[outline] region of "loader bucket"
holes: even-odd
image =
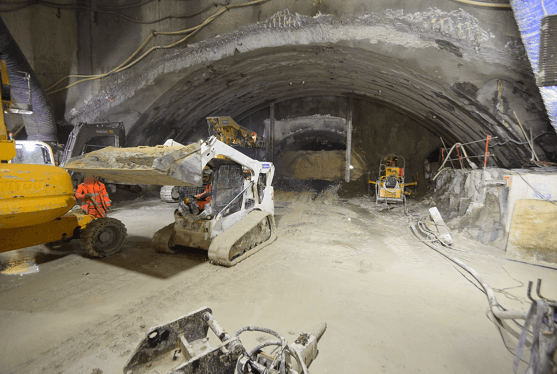
[[[71,159],[63,166],[66,170],[104,178],[107,183],[141,184],[146,185],[159,185],[202,186],[203,181],[202,176],[203,169],[201,162],[200,146],[195,143],[185,146],[166,146],[144,147],[146,146],[120,148],[108,147],[80,156]]]

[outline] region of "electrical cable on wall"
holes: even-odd
[[[226,1],[223,3],[219,3],[215,2],[193,13],[180,16],[169,15],[155,20],[146,21],[137,20],[114,10],[127,9],[144,5],[155,0],[149,0],[141,4],[119,7],[107,7],[105,6],[91,7],[84,5],[73,5],[67,6],[64,4],[53,5],[55,4],[38,0],[37,2],[33,1],[34,2],[19,3],[23,5],[15,8],[4,10],[0,10],[0,13],[9,13],[21,10],[32,5],[40,5],[53,8],[67,10],[83,10],[96,13],[115,15],[134,23],[143,24],[153,24],[172,19],[189,19],[204,13],[214,7],[228,5],[230,1]]]
[[[38,4],[44,5],[56,8],[62,8],[83,7],[83,3],[57,3],[43,0],[23,1],[25,2],[17,1],[13,1],[5,0],[1,3],[4,5],[23,5],[28,6]],[[97,9],[110,9],[114,10],[123,9],[128,9],[142,6],[149,3],[156,1],[154,0],[147,0],[141,3],[129,5],[115,6],[97,5]]]
[[[142,60],[153,51],[161,49],[168,49],[173,48],[183,43],[217,18],[230,9],[246,7],[261,4],[272,0],[255,0],[250,2],[240,4],[224,5],[214,14],[198,25],[194,27],[178,31],[168,32],[153,31],[133,54],[121,64],[107,73],[94,75],[68,75],[46,89],[48,95],[50,95],[65,90],[85,81],[89,81],[103,78],[113,74],[121,72],[130,68]],[[154,46],[150,48],[138,57],[141,52],[154,37],[158,35],[183,35],[186,34],[186,36],[173,43],[163,46]],[[71,78],[84,78],[62,88],[54,89],[65,80]]]
[[[529,144],[529,142],[527,141],[521,142],[511,139],[508,140],[500,143],[492,143],[492,146],[502,146],[507,144],[510,142],[511,142],[518,145],[522,145]],[[555,135],[556,134],[555,132],[547,131],[545,132],[539,133],[539,134],[535,136],[532,140],[533,141],[544,135],[551,134]]]
[[[495,8],[512,9],[510,4],[506,3],[493,3],[476,1],[468,0],[454,0],[454,1],[465,4],[478,6]]]

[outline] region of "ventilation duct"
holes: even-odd
[[[543,17],[553,13],[557,13],[557,1],[550,1],[510,0],[515,19],[518,25],[523,43],[526,49],[531,66],[539,85],[540,80],[546,79],[539,77],[539,71],[538,58],[540,51],[540,36],[541,22]],[[553,127],[557,130],[557,86],[550,86],[548,87],[540,87],[540,92],[546,108],[547,113]],[[557,30],[550,30],[550,34],[554,34]],[[557,56],[552,58],[555,63]],[[549,20],[552,25],[554,20]],[[544,72],[543,77],[548,74]]]
[[[10,85],[14,88],[19,87],[25,87],[29,84],[31,95],[31,102],[33,114],[27,115],[23,115],[23,120],[27,134],[29,140],[57,141],[57,132],[51,105],[43,90],[39,81],[36,75],[6,26],[0,17],[0,58],[6,61],[10,81]],[[29,99],[27,90],[11,89],[12,97],[16,104],[28,104]],[[28,73],[29,83],[25,80],[26,74],[21,73]]]
[[[550,15],[542,18],[540,34],[539,59],[539,70],[537,78],[537,85],[540,87],[557,86],[557,15]]]

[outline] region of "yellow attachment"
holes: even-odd
[[[386,176],[394,176],[398,179],[400,176],[401,178],[401,168],[395,167],[386,167]]]
[[[245,147],[254,148],[258,148],[257,139],[257,134],[254,132],[244,127],[239,125],[230,117],[207,117],[207,121],[210,134],[216,136],[221,141],[228,145],[239,145]]]
[[[379,189],[379,196],[382,198],[393,198],[400,199],[402,198],[402,194],[403,192],[401,188],[397,189],[386,189],[383,182],[381,182],[381,187],[383,187]]]
[[[64,169],[54,166],[26,164],[0,164],[0,230],[30,226],[34,226],[46,223],[60,217],[71,209],[75,204],[74,194],[70,176]]]
[[[76,228],[82,229],[93,220],[92,216],[80,213],[70,212],[56,219],[45,223],[23,227],[4,229],[0,229],[0,252],[8,251],[65,239],[71,238],[74,234]]]
[[[4,111],[9,111],[11,104],[10,97],[2,97],[2,108],[0,108],[0,161],[8,161],[12,159],[16,156],[16,152],[15,143],[13,140],[8,140],[8,135],[4,115]],[[7,92],[9,93],[9,80],[5,61],[0,60],[0,69],[1,83],[2,93]]]

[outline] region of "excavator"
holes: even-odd
[[[125,226],[118,220],[106,217],[98,219],[79,212],[71,211],[76,204],[70,176],[63,168],[45,164],[44,160],[36,163],[25,162],[25,157],[18,156],[17,147],[33,146],[35,150],[35,144],[27,143],[16,143],[7,132],[3,111],[28,114],[30,110],[23,112],[16,107],[13,111],[8,72],[5,62],[0,60],[2,107],[0,111],[0,253],[39,244],[44,244],[74,238],[80,238],[82,246],[91,256],[104,257],[120,251],[126,234]]]
[[[228,267],[233,266],[276,240],[276,227],[274,217],[274,194],[272,183],[275,169],[273,163],[254,160],[212,135],[205,142],[181,145],[172,141],[153,147],[104,148],[69,160],[65,166],[67,170],[86,173],[104,178],[108,183],[115,182],[154,185],[166,185],[190,187],[202,187],[205,179],[211,186],[211,199],[200,208],[199,204],[192,204],[195,197],[181,194],[179,206],[174,213],[174,222],[156,232],[152,240],[156,250],[160,252],[173,253],[173,247],[180,245],[207,250],[209,259],[212,263]]]

